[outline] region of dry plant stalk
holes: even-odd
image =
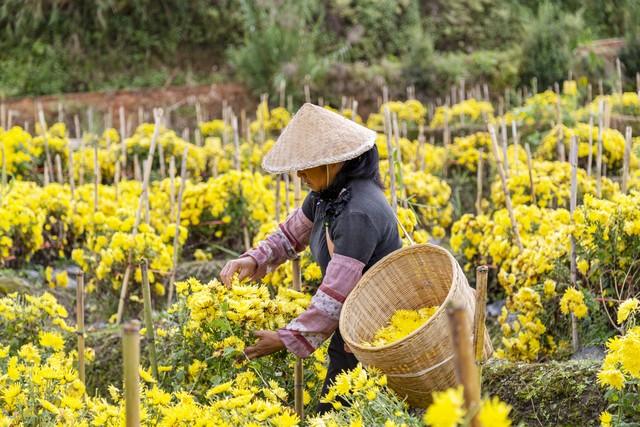
[[[493,154],[495,158],[499,174],[501,179],[503,191],[505,196],[505,204],[509,214],[512,231],[518,247],[522,252],[523,247],[519,233],[518,227],[513,209],[509,190],[507,184],[507,180],[505,172],[502,165],[502,161],[499,154],[498,144],[495,129],[492,124],[488,124],[489,133],[491,138]]]
[[[84,312],[84,273],[81,271],[76,274],[76,323],[77,327],[76,327],[78,351],[78,373],[80,381],[85,382],[85,335]]]
[[[168,305],[172,305],[173,299],[174,285],[177,267],[178,257],[180,248],[179,239],[179,229],[181,222],[181,216],[183,196],[186,185],[188,147],[186,147],[183,152],[183,156],[181,164],[180,177],[180,186],[178,196],[178,201],[177,212],[175,218],[176,232],[175,230],[173,245],[174,250],[173,255],[173,265],[169,282],[168,301]]]
[[[302,359],[297,356],[294,371],[294,394],[295,410],[301,421],[304,419],[304,401],[303,397],[304,383],[304,376]],[[301,268],[299,255],[296,258],[292,260],[293,278],[293,289],[297,291],[301,291]],[[294,190],[294,203],[296,208],[300,208],[301,204],[301,184],[300,179],[294,172],[293,176]]]
[[[155,333],[152,314],[150,287],[148,273],[148,261],[144,258],[140,264],[142,279],[142,287],[144,310],[144,316],[146,332],[146,336],[148,340],[149,350],[149,357],[154,378],[157,380],[159,379],[155,340]]]
[[[629,166],[631,153],[632,137],[632,126],[626,126],[625,133],[625,146],[623,162],[622,188],[622,193],[626,194],[628,190],[629,174]]]
[[[150,144],[148,160],[145,164],[145,168],[142,186],[142,191],[139,199],[132,231],[132,236],[135,237],[141,220],[142,210],[146,203],[151,170],[152,161],[158,136],[163,114],[163,110],[158,108],[153,110],[155,122],[155,125]],[[119,324],[121,323],[124,310],[124,303],[128,289],[128,282],[130,278],[132,267],[132,253],[129,251],[127,267],[124,276],[118,305],[118,309],[116,317],[116,323]]]

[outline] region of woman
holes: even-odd
[[[338,329],[339,316],[343,302],[365,271],[386,255],[401,247],[395,216],[384,196],[378,168],[379,161],[374,132],[326,109],[307,103],[297,112],[272,149],[263,159],[263,168],[272,173],[286,173],[294,171],[312,190],[305,199],[302,208],[295,210],[277,230],[255,248],[226,264],[221,273],[222,280],[228,287],[235,272],[242,278],[261,279],[267,271],[292,258],[308,245],[323,274],[323,280],[308,309],[285,327],[277,331],[256,331],[257,342],[244,351],[251,359],[271,354],[284,348],[301,357],[307,357],[333,334],[328,351],[330,361],[322,393],[323,396],[336,375],[357,365],[357,360],[346,347]],[[332,408],[327,404],[320,404],[317,411],[322,413]]]

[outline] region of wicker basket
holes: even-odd
[[[442,390],[456,385],[456,379],[446,306],[450,303],[462,304],[468,312],[469,325],[473,322],[475,306],[475,291],[469,286],[465,276],[455,258],[445,249],[428,244],[402,248],[388,255],[372,267],[361,279],[344,303],[340,318],[340,330],[345,342],[361,363],[380,369],[388,377],[388,385],[414,407],[426,407],[431,401],[431,393],[435,390]],[[402,340],[380,347],[361,346],[362,342],[371,340],[376,331],[385,326],[392,315],[399,309],[415,309],[436,305],[440,306],[431,319]],[[493,349],[487,334],[485,334],[485,357],[489,357]]]

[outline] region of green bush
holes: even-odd
[[[417,0],[328,0],[326,4],[326,24],[337,39],[345,40],[350,47],[349,52],[349,59],[353,61],[365,60],[369,61],[378,59],[387,56],[400,56],[404,54],[410,49],[413,38],[414,32],[420,28],[420,14]]]
[[[519,71],[521,84],[528,84],[535,76],[538,80],[539,88],[544,89],[567,78],[573,51],[578,35],[582,27],[582,19],[580,15],[571,15],[563,13],[554,3],[546,2],[539,6],[537,13],[526,26],[522,47],[522,58]]]
[[[321,80],[336,55],[329,52],[322,53],[326,44],[320,24],[322,19],[321,10],[313,0],[284,0],[282,1],[268,1],[260,4],[244,0],[242,4],[245,26],[245,38],[243,46],[229,48],[228,55],[230,62],[235,68],[238,77],[256,93],[270,92],[276,93],[281,82],[286,80],[289,93],[300,94],[307,76],[312,81]],[[339,49],[333,52],[341,53]]]

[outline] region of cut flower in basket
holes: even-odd
[[[376,332],[371,342],[363,342],[363,346],[378,347],[398,341],[404,338],[423,325],[432,317],[440,306],[431,306],[415,310],[409,310],[403,309],[396,311],[390,319],[387,325]]]

